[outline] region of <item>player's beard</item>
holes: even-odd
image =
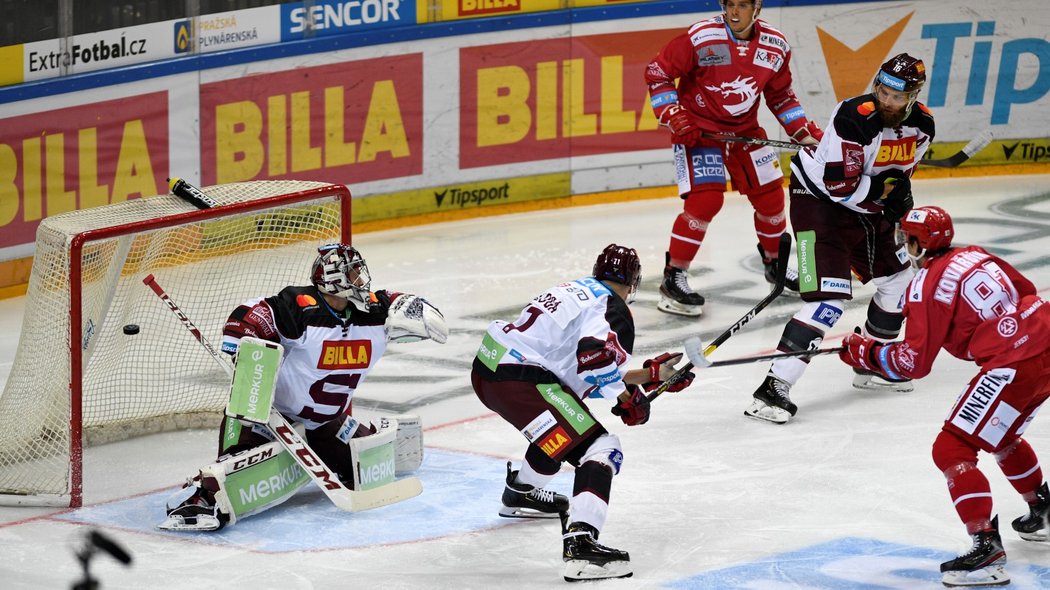
[[[908,110],[907,108],[893,109],[880,104],[878,107],[878,111],[882,120],[884,127],[889,128],[896,128],[903,122]]]

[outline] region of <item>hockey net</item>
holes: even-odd
[[[83,446],[176,429],[217,427],[227,398],[230,378],[142,279],[151,273],[209,340],[218,344],[225,321],[238,304],[251,298],[272,295],[285,286],[307,284],[310,264],[322,243],[350,240],[350,193],[344,186],[302,181],[258,181],[212,186],[203,190],[219,205],[202,211],[169,194],[48,217],[39,226],[19,345],[0,402],[0,505],[81,505]],[[137,334],[124,334],[126,324],[140,327]]]

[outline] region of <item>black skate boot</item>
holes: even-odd
[[[563,531],[563,559],[566,563],[564,579],[570,582],[612,578],[625,578],[634,575],[629,566],[630,558],[627,552],[603,546],[597,542],[598,531],[589,524],[578,522],[571,523],[566,525],[567,515],[562,515]]]
[[[1029,541],[1045,541],[1050,540],[1050,490],[1045,482],[1036,490],[1037,498],[1036,502],[1029,505],[1029,513],[1014,520],[1012,526],[1022,539]]]
[[[780,424],[786,423],[797,411],[797,406],[789,399],[790,384],[778,378],[771,374],[767,374],[766,378],[753,394],[754,399],[750,407],[744,411],[745,416]]]
[[[768,283],[773,284],[776,282],[777,261],[779,260],[767,257],[764,250],[759,243],[758,250],[764,269],[764,276]],[[798,293],[800,288],[798,271],[789,266],[786,271],[785,289],[794,293]]]
[[[511,463],[507,462],[507,471],[506,486],[502,496],[502,506],[499,511],[500,516],[512,518],[557,518],[559,514],[567,511],[569,507],[569,502],[566,496],[545,489],[532,487],[526,484],[514,483],[518,472],[511,470]]]
[[[993,530],[979,532],[972,535],[973,545],[969,552],[956,558],[941,564],[942,582],[947,587],[990,586],[1008,585],[1010,580],[1004,569],[1007,559],[998,530],[998,520],[996,516],[992,521]]]
[[[668,313],[692,317],[700,316],[702,312],[702,307],[705,302],[704,297],[692,290],[688,284],[686,271],[670,266],[670,254],[666,252],[665,257],[664,277],[660,287],[661,298],[658,304],[658,309]]]

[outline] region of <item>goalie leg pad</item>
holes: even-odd
[[[394,482],[396,469],[395,460],[396,435],[398,424],[396,419],[388,418],[380,422],[375,434],[351,439],[349,443],[353,478],[353,489],[361,491],[373,489]]]
[[[285,501],[311,480],[279,442],[272,442],[228,457],[220,461],[201,468],[199,476],[191,481],[193,485],[184,489],[177,497],[182,497],[181,504],[173,508],[169,505],[168,518],[157,527],[164,530],[201,531],[216,530],[227,524],[232,525],[242,518],[271,508]],[[209,507],[199,504],[204,487],[214,499]],[[191,505],[209,510],[190,509]],[[189,519],[185,518],[190,512],[196,513]],[[185,496],[187,490],[191,492],[190,498]]]

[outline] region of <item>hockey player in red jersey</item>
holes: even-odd
[[[792,158],[789,190],[791,225],[796,238],[802,306],[784,328],[777,349],[784,353],[818,348],[826,332],[839,321],[847,301],[853,298],[852,277],[877,288],[868,304],[864,334],[888,342],[900,335],[902,295],[914,273],[903,246],[897,243],[895,225],[913,205],[910,177],[935,136],[933,115],[916,99],[926,79],[924,62],[907,54],[900,54],[883,63],[875,77],[871,93],[848,99],[836,105],[829,125],[818,145],[806,147]],[[808,366],[809,358],[793,357],[774,360],[744,415],[775,423],[787,423],[798,411],[789,394]],[[908,391],[914,389],[909,379],[892,379],[858,369],[852,385],[857,388]]]
[[[1038,296],[1036,287],[1010,264],[977,246],[951,247],[954,231],[952,220],[942,208],[930,206],[910,210],[901,223],[909,255],[921,269],[908,286],[904,314],[907,320],[904,341],[885,344],[855,333],[845,337],[840,357],[846,364],[892,378],[921,378],[928,374],[941,348],[958,358],[975,362],[980,369],[955,402],[933,444],[933,461],[945,477],[954,506],[974,542],[970,552],[941,564],[945,586],[1002,585],[1010,581],[1004,569],[1006,557],[993,513],[990,484],[977,466],[979,450],[991,454],[1011,485],[1029,505],[1029,513],[1012,521],[1012,527],[1024,540],[1043,541],[1050,539],[1050,494],[1034,450],[1022,436],[1043,403],[1050,397],[1050,303]]]
[[[630,576],[629,553],[599,544],[597,540],[606,518],[613,476],[619,472],[623,457],[618,436],[609,433],[584,402],[585,398],[610,398],[618,401],[614,410],[628,426],[646,423],[651,409],[643,390],[655,388],[675,373],[674,366],[683,355],[666,353],[646,361],[641,369],[627,370],[635,340],[634,321],[627,305],[634,299],[642,271],[636,250],[611,244],[597,257],[591,276],[558,285],[533,298],[514,322],[494,321],[489,327],[472,366],[472,387],[483,404],[521,431],[529,442],[520,471],[512,471],[509,462],[500,515],[514,517],[563,517],[564,578],[569,581]],[[566,462],[576,467],[572,500],[543,488]],[[668,389],[679,392],[692,382],[692,373]]]
[[[244,336],[280,343],[284,348],[284,360],[276,379],[273,407],[289,420],[305,428],[305,440],[327,466],[349,485],[352,480],[349,439],[373,434],[377,430],[351,416],[351,400],[357,388],[382,357],[389,341],[447,340],[448,329],[440,312],[426,300],[413,295],[383,290],[371,291],[371,280],[367,265],[357,248],[342,243],[321,246],[310,270],[310,286],[288,286],[275,295],[250,299],[234,309],[223,329],[222,352],[235,355]],[[204,470],[169,504],[168,519],[157,527],[168,530],[199,531],[217,530],[232,520],[216,499],[218,481],[203,476]],[[270,442],[273,437],[266,429],[225,416],[220,429],[217,463],[236,461],[248,452]],[[421,461],[422,449],[420,436],[417,460]],[[279,496],[275,486],[272,496]],[[255,513],[269,506],[260,506]]]
[[[660,123],[671,130],[679,194],[684,200],[683,209],[673,224],[658,308],[669,313],[690,316],[700,316],[705,299],[687,283],[687,271],[703,241],[710,223],[723,206],[727,171],[734,189],[747,196],[754,209],[754,225],[767,280],[774,280],[779,237],[786,229],[783,178],[778,155],[771,147],[720,141],[711,137],[726,134],[767,139],[767,134],[758,121],[760,95],[792,140],[804,145],[816,144],[823,132],[806,116],[792,88],[791,49],[783,33],[758,18],[763,0],[720,0],[725,13],[693,24],[687,31],[672,39],[648,65],[645,75],[653,110]],[[797,291],[797,274],[789,270],[789,288]]]

